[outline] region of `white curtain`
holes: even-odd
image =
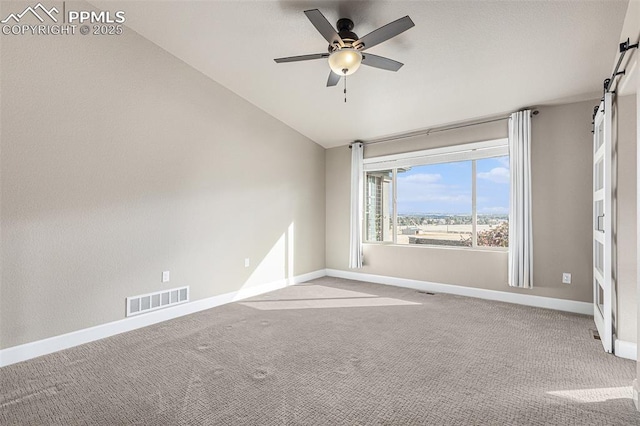
[[[509,122],[510,187],[509,245],[508,282],[511,287],[531,288],[533,283],[533,253],[531,207],[531,110],[527,110],[513,113]]]
[[[351,146],[351,190],[350,225],[350,247],[349,268],[361,268],[363,260],[362,245],[362,222],[364,198],[363,175],[363,144],[360,142],[354,142]]]

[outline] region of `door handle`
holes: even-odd
[[[596,225],[596,230],[601,232],[605,232],[605,230],[599,225],[601,224],[600,219],[602,219],[606,216],[603,214],[597,216]]]

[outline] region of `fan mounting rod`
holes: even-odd
[[[364,48],[364,44],[360,42],[356,43],[359,39],[358,35],[353,32],[354,24],[352,20],[347,18],[342,18],[337,21],[336,27],[338,30],[338,34],[342,42],[342,43],[335,41],[329,44],[328,49],[330,53],[345,47],[360,50]]]

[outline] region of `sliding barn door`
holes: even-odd
[[[612,169],[611,134],[612,97],[611,93],[606,93],[595,116],[594,127],[593,187],[593,282],[594,320],[605,351],[612,353],[612,287],[612,200],[611,185]]]

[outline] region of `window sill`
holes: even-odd
[[[493,252],[499,252],[508,253],[508,248],[498,247],[473,247],[451,246],[432,245],[424,244],[395,244],[391,242],[364,242],[363,245],[378,246],[393,247],[397,247],[423,249],[423,248],[448,250],[465,251]]]

